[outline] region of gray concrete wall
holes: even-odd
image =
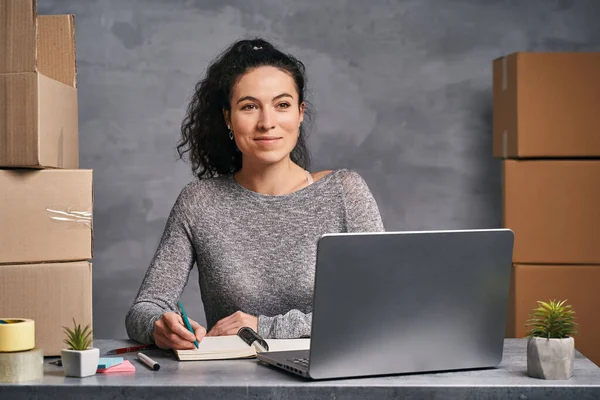
[[[179,126],[194,84],[203,74],[208,62],[233,40],[261,35],[306,62],[312,101],[317,111],[310,143],[314,158],[313,170],[348,167],[362,173],[373,191],[388,230],[446,229],[499,227],[501,223],[500,163],[491,156],[492,114],[491,59],[516,51],[600,51],[600,0],[400,0],[396,1],[190,0],[40,0],[39,14],[75,13],[76,17],[81,168],[94,168],[95,203],[94,208],[94,323],[97,338],[126,337],[123,320],[153,255],[172,204],[182,187],[193,178],[187,165],[176,159],[175,147]],[[195,271],[182,299],[191,317],[205,322]]]

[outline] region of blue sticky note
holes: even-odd
[[[104,369],[123,363],[123,358],[121,357],[100,357],[99,360],[98,365],[98,369]]]

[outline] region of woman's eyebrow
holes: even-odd
[[[254,98],[256,97],[248,96],[243,96],[245,97],[241,97],[236,103],[237,104],[247,100],[254,101],[258,102],[258,99]],[[279,95],[274,97],[273,100],[277,100],[284,97],[288,97],[293,98],[293,96],[287,93],[283,93]]]
[[[277,100],[284,97],[288,97],[293,98],[293,96],[287,93],[283,93],[273,98],[273,100]]]

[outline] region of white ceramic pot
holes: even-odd
[[[573,371],[574,349],[574,340],[572,337],[561,339],[551,339],[536,337],[529,338],[527,349],[527,367],[528,375],[535,378],[554,380],[565,380],[571,378]]]
[[[80,351],[65,349],[61,349],[61,356],[63,369],[66,376],[77,377],[85,377],[95,375],[98,367],[99,357],[99,348],[88,348],[90,349]]]

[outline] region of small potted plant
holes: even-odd
[[[73,330],[67,327],[63,327],[67,337],[64,341],[69,347],[61,350],[61,358],[64,372],[66,376],[77,377],[85,377],[95,375],[98,367],[99,357],[99,348],[91,348],[92,338],[92,331],[89,324],[83,328],[73,320]]]
[[[529,338],[527,348],[527,367],[528,375],[535,378],[558,380],[569,379],[573,373],[574,347],[573,335],[577,332],[578,325],[575,321],[575,312],[570,305],[566,304],[566,300],[560,301],[552,300],[548,302],[537,301],[538,307],[534,308],[531,313],[526,325],[531,327],[527,335]]]

